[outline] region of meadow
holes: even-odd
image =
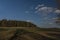
[[[60,29],[58,28],[44,28],[32,27],[0,27],[0,40],[60,40]]]

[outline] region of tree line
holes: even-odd
[[[13,20],[9,20],[3,19],[4,20],[0,20],[0,27],[36,27],[36,25],[30,22],[22,21]]]

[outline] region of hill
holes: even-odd
[[[0,20],[0,27],[36,27],[36,25],[30,22],[22,21],[13,20],[9,20],[3,19],[4,20]]]
[[[60,40],[60,29],[58,28],[40,28],[38,27],[34,24],[30,22],[22,21],[11,20],[7,20],[3,19],[5,20],[0,20],[0,40]]]

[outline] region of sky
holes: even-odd
[[[58,13],[59,15],[60,11],[58,8],[57,10],[57,5],[55,0],[0,0],[0,20],[4,19],[13,20],[19,20],[24,21],[31,22],[35,24],[40,27],[46,27],[44,28],[49,27],[59,27],[59,25],[56,25],[55,20],[57,17],[56,17]]]

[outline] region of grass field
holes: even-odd
[[[58,28],[43,28],[31,27],[4,27],[2,28],[1,26],[0,31],[0,40],[60,40],[60,29]]]

